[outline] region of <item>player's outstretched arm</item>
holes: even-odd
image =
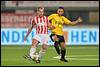
[[[73,25],[83,21],[81,17],[77,17],[79,18],[77,20],[70,23],[71,24]]]
[[[28,31],[24,39],[25,42],[26,40],[26,39],[32,30],[33,26],[31,26],[28,30]]]

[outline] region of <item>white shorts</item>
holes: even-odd
[[[32,38],[37,40],[42,44],[44,44],[48,45],[49,35],[47,34],[37,34]]]

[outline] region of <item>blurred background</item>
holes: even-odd
[[[31,17],[33,17],[35,15],[36,7],[42,6],[45,7],[45,15],[47,16],[55,12],[56,12],[56,11],[59,6],[63,6],[65,9],[65,15],[64,13],[65,17],[66,17],[72,21],[78,19],[76,18],[80,16],[82,17],[84,22],[78,24],[79,26],[86,25],[86,26],[90,25],[88,26],[93,25],[97,25],[98,27],[99,23],[99,1],[1,1],[1,27],[19,27],[17,28],[22,27],[28,27],[28,26],[30,22]]]

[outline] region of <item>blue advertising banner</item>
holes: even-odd
[[[77,28],[73,29],[74,28],[69,28],[67,29],[66,29],[63,31],[68,33],[63,35],[66,37],[65,38],[66,44],[71,45],[98,45],[99,43],[99,29],[97,28],[88,29],[84,28],[86,29],[80,28],[82,29]],[[34,28],[28,37],[26,41],[27,42],[24,42],[24,38],[28,30],[29,29],[23,28],[1,28],[1,45],[31,45],[32,41],[32,39],[35,35],[36,34],[36,30]],[[53,45],[53,43],[49,37],[48,44]],[[49,36],[50,34],[50,29],[49,31]],[[67,36],[68,37],[65,36],[66,34]]]

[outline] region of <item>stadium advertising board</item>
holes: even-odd
[[[19,22],[17,23],[24,22],[30,22],[31,18],[35,15],[27,13],[26,14],[22,14],[18,13],[20,14],[16,13],[1,13],[1,22],[5,22],[10,23],[8,22],[12,23],[16,22],[14,23]]]
[[[85,28],[86,29],[82,28],[80,29],[78,28],[69,28],[64,30],[64,34],[66,42],[66,44],[71,45],[88,45],[86,44],[91,45],[98,45],[99,43],[99,28],[87,28],[89,29]],[[36,30],[34,28],[28,37],[25,43],[24,41],[24,37],[26,34],[28,29],[22,28],[2,28],[1,31],[1,44],[4,45],[31,45],[32,39],[35,35]],[[48,41],[48,44],[53,45],[53,43],[50,38]]]

